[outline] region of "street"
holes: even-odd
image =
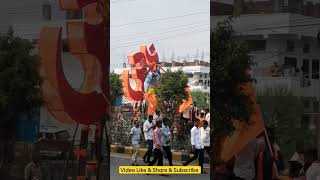
[[[156,177],[157,179],[158,180],[165,180],[169,179],[180,180],[190,180],[196,178],[198,179],[196,180],[209,180],[211,175],[207,174],[195,175],[171,175],[167,176],[153,175],[122,175],[118,173],[118,167],[123,165],[124,166],[130,165],[130,156],[122,154],[117,154],[114,153],[110,154],[110,179],[114,180],[129,180],[127,179],[134,180],[139,180],[143,179]],[[145,165],[145,163],[143,163],[141,157],[138,162],[139,165]],[[205,171],[209,172],[209,168],[208,164],[205,164]],[[176,165],[181,165],[181,162],[173,162],[175,166]],[[167,159],[164,159],[164,165],[168,165],[168,163]]]

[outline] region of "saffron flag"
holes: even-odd
[[[262,118],[262,114],[258,104],[256,102],[256,98],[255,91],[253,87],[252,83],[247,83],[242,86],[243,90],[243,92],[251,98],[253,107],[253,111],[249,121],[249,123],[244,123],[239,121],[235,121],[234,125],[236,129],[232,136],[226,138],[222,144],[221,159],[225,161],[229,161],[230,159],[236,155],[250,142],[254,139],[261,133],[263,132],[265,128],[264,123]]]

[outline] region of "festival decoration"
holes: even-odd
[[[155,49],[153,43],[148,49],[146,45],[140,45],[140,51],[132,54],[128,56],[128,62],[131,66],[131,70],[123,70],[122,81],[124,96],[128,99],[134,102],[140,102],[144,100],[148,101],[148,106],[147,111],[149,115],[153,115],[155,112],[157,101],[154,88],[155,88],[160,79],[161,73],[160,71],[163,70],[158,60],[158,54]],[[190,90],[189,88],[185,88],[188,94],[188,99],[183,102],[179,107],[179,113],[184,111],[193,103]],[[133,89],[130,83],[130,79],[134,80],[136,85]]]
[[[66,79],[61,60],[61,45],[62,27],[44,27],[40,34],[40,47],[41,67],[40,72],[43,79],[42,92],[49,111],[57,120],[66,123],[70,123],[74,122],[87,125],[92,124],[102,119],[105,114],[107,109],[111,105],[107,96],[108,91],[107,76],[108,69],[110,64],[109,59],[108,45],[106,40],[108,35],[105,30],[106,24],[103,16],[99,11],[99,0],[59,0],[61,9],[66,10],[78,11],[83,9],[85,19],[77,21],[67,21],[66,26],[66,32],[69,50],[70,53],[79,60],[83,67],[84,71],[84,80],[79,90],[73,89]]]

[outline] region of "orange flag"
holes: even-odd
[[[229,160],[236,155],[250,142],[254,139],[261,133],[264,131],[265,126],[262,118],[262,114],[260,108],[258,104],[256,104],[256,98],[255,91],[252,85],[252,83],[246,83],[243,87],[243,92],[244,92],[248,95],[249,95],[253,103],[253,112],[250,118],[250,119],[249,123],[244,123],[237,121],[235,121],[234,125],[236,129],[232,136],[226,138],[223,144],[222,143],[221,159],[225,161]]]
[[[189,87],[185,88],[185,90],[186,91],[188,95],[188,99],[187,100],[183,100],[185,101],[179,106],[179,113],[181,113],[185,111],[193,102],[192,96],[191,95],[191,91]]]

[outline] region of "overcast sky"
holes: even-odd
[[[150,45],[153,41],[160,58],[164,56],[167,58],[171,57],[173,52],[175,57],[181,56],[185,57],[189,55],[190,59],[196,55],[198,50],[198,57],[201,57],[203,51],[205,59],[209,60],[209,54],[210,40],[209,36],[210,28],[210,1],[208,0],[150,0],[111,0],[111,70],[116,67],[121,67],[125,57],[131,53],[139,51],[139,44],[145,44]]]

